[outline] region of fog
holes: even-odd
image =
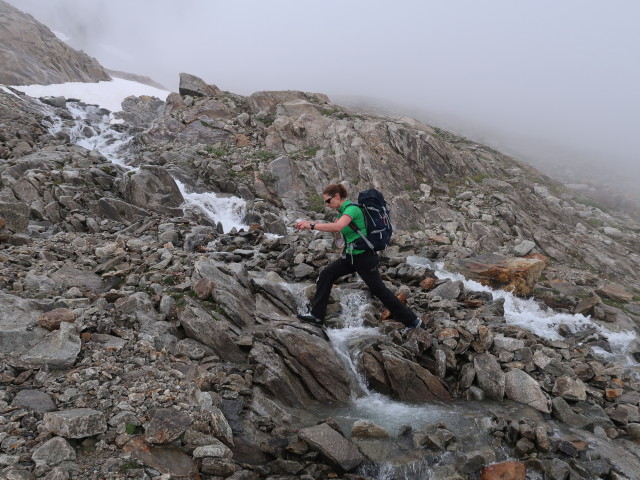
[[[193,73],[227,91],[247,95],[255,91],[292,89],[326,93],[338,103],[358,101],[380,105],[397,114],[407,114],[515,155],[537,166],[566,167],[580,174],[590,172],[637,190],[640,183],[640,163],[635,145],[640,129],[640,28],[640,2],[629,0],[596,1],[588,0],[498,0],[412,1],[345,0],[270,1],[156,0],[152,1],[110,0],[8,0],[67,38],[67,42],[97,58],[105,67],[145,75],[176,91],[179,72]]]

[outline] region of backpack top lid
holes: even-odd
[[[358,204],[364,205],[371,204],[378,205],[386,207],[386,202],[382,193],[376,189],[373,188],[362,191],[358,194]]]
[[[384,250],[388,245],[390,241],[393,229],[391,224],[389,211],[386,202],[382,193],[375,189],[368,189],[359,193],[358,198],[358,206],[362,208],[367,226],[366,232],[360,232],[352,221],[350,225],[354,230],[360,234],[362,238],[357,239],[354,243],[354,247],[358,249],[370,249],[376,251]]]

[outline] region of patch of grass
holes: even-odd
[[[173,275],[167,275],[163,280],[163,284],[170,286],[175,285],[178,283],[178,282],[175,276]]]
[[[599,228],[603,226],[604,224],[604,222],[602,220],[591,218],[585,220],[586,223],[595,228]]]
[[[125,433],[129,434],[130,435],[139,434],[143,432],[142,426],[138,426],[133,424],[127,423],[125,426]]]
[[[609,209],[603,205],[596,201],[590,198],[589,198],[581,196],[579,197],[573,198],[575,202],[583,204],[583,205],[592,207],[600,209],[603,212],[608,213]]]
[[[259,173],[259,177],[265,184],[270,185],[276,184],[277,178],[273,173],[269,172],[265,172],[260,174]]]
[[[275,120],[275,116],[273,115],[268,115],[264,117],[260,119],[259,119],[264,125],[268,127],[272,125]]]
[[[602,302],[607,305],[616,308],[620,309],[624,309],[624,303],[619,301],[614,300],[607,298],[602,298]]]
[[[130,460],[132,461],[127,461],[121,464],[118,468],[121,470],[129,470],[143,468],[136,461]]]
[[[252,154],[252,157],[262,160],[267,161],[273,159],[277,157],[277,153],[267,150],[259,150]]]
[[[319,213],[323,211],[326,206],[321,196],[315,192],[308,195],[305,199],[307,204],[307,208],[312,211]]]
[[[480,184],[485,178],[489,178],[489,175],[487,174],[476,174],[478,175],[474,175],[467,177],[471,180],[476,183]]]
[[[204,149],[205,152],[211,155],[213,155],[217,157],[221,157],[227,154],[228,152],[227,148],[224,147],[220,148],[215,148],[215,147],[211,145],[207,145]]]

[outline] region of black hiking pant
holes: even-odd
[[[379,259],[375,252],[368,250],[363,253],[336,260],[322,270],[317,281],[317,288],[312,304],[310,313],[319,319],[324,320],[327,306],[333,284],[340,277],[357,272],[375,297],[379,299],[387,309],[389,309],[394,320],[402,322],[406,326],[412,325],[418,316],[406,306],[384,285],[378,269]]]

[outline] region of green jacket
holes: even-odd
[[[346,200],[338,210],[340,217],[345,214],[351,217],[356,226],[364,233],[366,230],[366,223],[362,209],[348,200]],[[353,249],[353,245],[349,245],[361,236],[348,225],[339,232],[345,237],[346,249],[346,253],[356,255],[365,252],[365,250]]]

